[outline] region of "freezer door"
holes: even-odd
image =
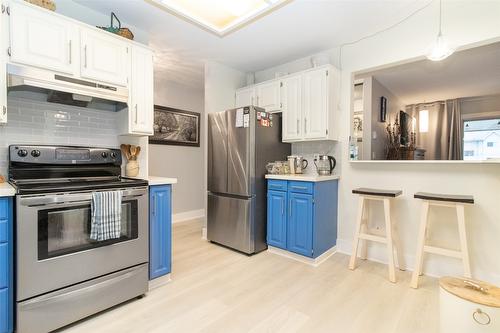
[[[255,125],[254,113],[253,108],[245,107],[246,108],[235,109],[227,111],[228,127],[228,168],[227,193],[234,195],[246,196],[250,196],[252,192],[250,181],[252,177],[253,157],[252,153],[254,149],[252,129]],[[243,122],[241,117],[246,118]]]
[[[208,240],[218,243],[245,253],[250,254],[255,252],[254,246],[253,217],[255,198],[241,198],[216,195],[210,193],[208,196],[208,208],[207,231],[207,236]]]
[[[227,171],[228,161],[227,122],[227,112],[220,112],[218,113],[209,113],[208,118],[208,190],[213,192],[226,193],[227,191],[227,182],[228,176]]]

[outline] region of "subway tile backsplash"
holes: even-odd
[[[24,98],[8,96],[8,123],[0,127],[0,174],[6,176],[8,167],[8,145],[13,144],[42,144],[75,145],[105,147],[118,147],[118,114],[115,112],[69,106]]]

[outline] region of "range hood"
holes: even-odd
[[[46,100],[50,102],[83,107],[89,107],[114,111],[118,111],[127,107],[128,97],[128,89],[124,87],[113,86],[75,78],[54,73],[50,71],[10,64],[7,65],[8,83],[8,92],[27,92],[23,96],[29,98],[35,93],[38,97],[42,94],[46,95]]]

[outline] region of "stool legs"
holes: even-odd
[[[412,288],[417,288],[419,276],[422,272],[423,260],[424,252],[428,252],[455,258],[461,259],[464,267],[464,276],[469,278],[471,277],[471,273],[467,242],[466,235],[464,205],[458,203],[446,204],[430,201],[423,201],[422,206],[422,211],[420,227],[418,235],[416,259],[415,268],[412,274],[411,285]],[[460,242],[460,250],[458,251],[443,248],[439,247],[426,245],[429,205],[456,208],[457,220]]]
[[[467,242],[466,235],[465,222],[464,205],[457,205],[456,208],[457,214],[458,224],[461,252],[464,269],[464,276],[471,279],[471,272],[469,258]]]
[[[358,211],[356,223],[356,227],[355,236],[353,242],[353,248],[352,253],[349,264],[349,269],[352,270],[355,268],[356,264],[357,255],[359,242],[360,238],[359,237],[361,230],[361,226],[363,222],[363,216],[364,204],[365,200],[363,196],[360,196],[358,206]]]
[[[395,272],[394,253],[394,244],[392,236],[392,231],[393,233],[391,219],[390,203],[390,199],[384,199],[384,209],[385,223],[386,231],[387,245],[388,257],[389,279],[392,282],[396,282]]]
[[[424,249],[428,217],[429,207],[429,202],[425,201],[422,204],[421,220],[420,224],[420,228],[418,234],[417,247],[417,251],[415,259],[415,268],[412,274],[411,285],[412,288],[418,288],[418,281],[421,270],[422,272]]]
[[[394,233],[391,217],[391,199],[387,198],[382,199],[374,198],[366,198],[360,195],[356,223],[356,229],[353,242],[353,248],[349,264],[349,269],[353,270],[356,266],[357,257],[359,251],[361,258],[366,259],[367,240],[374,241],[386,244],[388,256],[389,280],[392,282],[396,282],[395,268],[395,251],[398,255],[402,254],[398,251],[399,239]],[[377,235],[368,232],[369,230],[367,225],[368,221],[368,200],[373,200],[382,201],[384,206],[385,236]],[[404,266],[402,257],[398,259],[398,265]]]

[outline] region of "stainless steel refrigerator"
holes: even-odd
[[[257,253],[267,248],[266,238],[266,163],[278,160],[285,160],[291,151],[291,144],[281,143],[281,114],[270,114],[263,109],[251,106],[208,114],[208,190],[207,235],[208,240],[234,249],[247,254]]]

